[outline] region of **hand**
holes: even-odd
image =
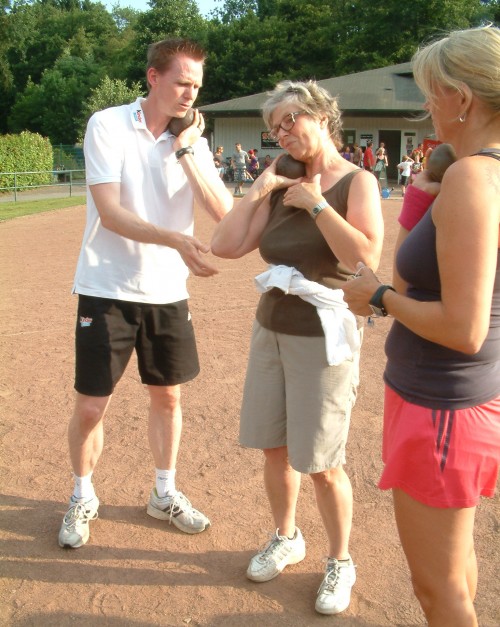
[[[218,269],[202,256],[210,251],[210,247],[202,243],[194,237],[187,235],[179,234],[179,242],[175,247],[190,270],[195,276],[204,277],[209,277],[219,273]]]
[[[433,181],[429,176],[428,172],[424,169],[419,172],[414,178],[412,183],[416,188],[421,190],[432,195],[432,196],[436,196],[439,194],[441,183]]]
[[[304,181],[304,179],[299,179],[300,182],[294,181],[295,185],[290,186],[284,196],[283,201],[285,206],[292,206],[306,210],[309,212],[320,202],[324,199],[321,190],[321,174],[319,173],[312,177],[309,181]]]
[[[273,161],[269,166],[265,168],[259,177],[255,181],[252,187],[264,190],[265,195],[272,192],[272,191],[289,187],[303,181],[303,178],[291,179],[277,174],[276,172],[277,162],[285,155],[281,155],[276,158]]]
[[[357,265],[357,272],[350,281],[346,282],[342,288],[344,292],[344,300],[348,305],[350,310],[357,315],[367,316],[372,314],[372,310],[369,306],[369,301],[381,283],[371,269],[360,262]]]
[[[194,109],[194,115],[192,124],[181,132],[176,139],[173,145],[174,150],[176,151],[184,147],[191,146],[200,138],[205,128],[205,124],[203,116],[198,109]]]

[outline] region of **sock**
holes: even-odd
[[[81,477],[74,475],[74,482],[75,480],[73,495],[76,498],[88,500],[95,496],[95,492],[94,487],[92,483],[92,471],[88,475]]]
[[[167,496],[171,496],[175,495],[177,491],[175,487],[175,478],[176,470],[174,469],[171,470],[155,469],[156,473],[156,488],[159,499]]]

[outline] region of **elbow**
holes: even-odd
[[[453,346],[449,347],[470,356],[477,354],[481,349],[487,336],[487,330],[471,330],[468,332],[461,333],[456,339]]]
[[[226,246],[224,244],[218,236],[214,236],[212,240],[210,245],[212,254],[220,258],[231,259],[235,256],[231,254],[231,250]]]

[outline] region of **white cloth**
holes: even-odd
[[[258,291],[263,293],[273,288],[278,288],[286,294],[296,295],[313,305],[316,306],[325,336],[327,360],[329,365],[337,365],[346,360],[352,360],[355,353],[360,350],[360,336],[354,314],[349,310],[343,298],[343,290],[328,288],[316,282],[309,281],[295,268],[283,265],[270,265],[268,270],[255,277],[255,283]]]

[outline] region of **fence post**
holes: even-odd
[[[17,173],[14,173],[14,200],[16,203],[17,199]]]

